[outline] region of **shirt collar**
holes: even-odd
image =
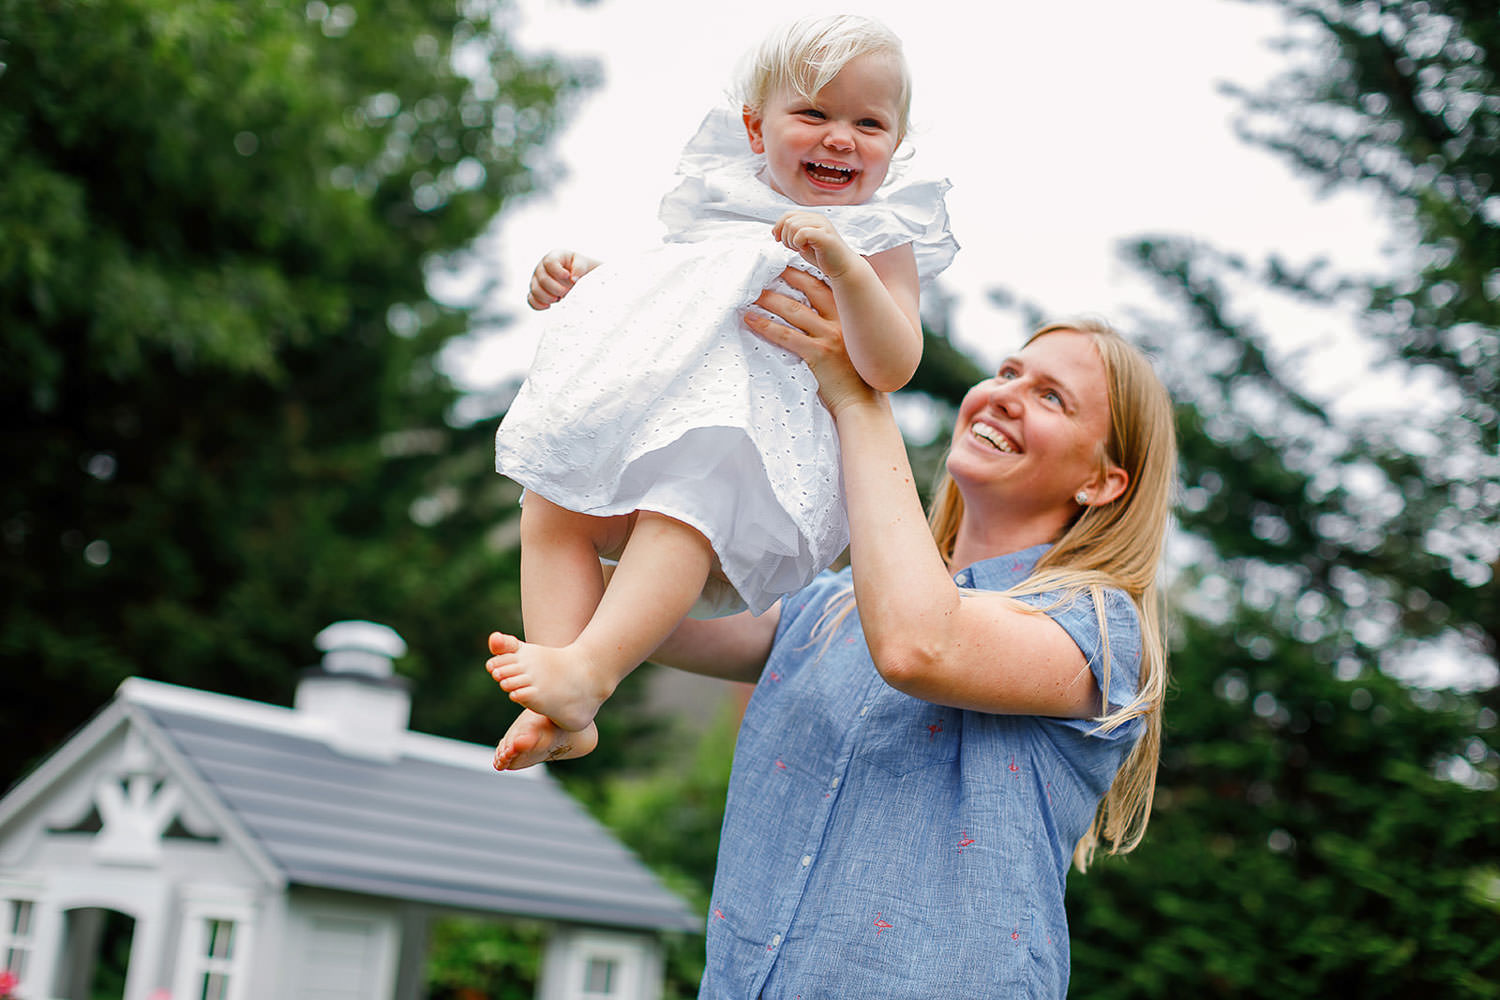
[[[955,574],[954,581],[963,587],[985,590],[1003,590],[1015,584],[1029,575],[1038,560],[1051,547],[1051,543],[1042,543],[1037,545],[1011,553],[978,561]]]

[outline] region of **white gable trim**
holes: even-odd
[[[265,851],[257,840],[250,835],[237,818],[186,761],[149,716],[135,705],[128,705],[128,714],[140,734],[180,784],[185,794],[221,833],[225,840],[240,852],[268,885],[280,890],[287,885],[286,873]]]
[[[95,746],[107,738],[126,721],[127,706],[116,700],[99,712],[74,735],[68,739],[0,800],[0,836],[5,833],[7,824],[69,774]]]
[[[149,716],[125,697],[118,697],[61,746],[0,801],[0,838],[8,833],[7,827],[81,766],[99,745],[127,727],[147,745],[194,808],[208,819],[224,839],[244,856],[248,863],[268,885],[280,889],[286,885],[286,875],[184,759]]]

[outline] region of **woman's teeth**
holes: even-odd
[[[977,437],[987,442],[1000,451],[1008,453],[1014,453],[1014,449],[1008,439],[999,433],[996,429],[985,424],[975,423],[972,428],[972,433]]]

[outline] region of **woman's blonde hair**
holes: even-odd
[[[1167,680],[1164,602],[1158,580],[1169,519],[1177,456],[1171,399],[1144,354],[1100,320],[1084,319],[1046,324],[1033,333],[1027,343],[1054,332],[1071,331],[1089,335],[1104,365],[1108,392],[1109,432],[1098,457],[1101,468],[1112,462],[1127,473],[1126,489],[1110,503],[1084,506],[1023,581],[1001,593],[1010,598],[1056,592],[1061,595],[1041,608],[1016,601],[1017,610],[1039,614],[1087,595],[1095,608],[1102,646],[1101,691],[1109,691],[1111,660],[1104,591],[1108,588],[1125,592],[1137,610],[1142,648],[1137,696],[1130,702],[1098,718],[1096,732],[1110,732],[1133,719],[1142,720],[1142,733],[1099,806],[1091,826],[1074,847],[1073,864],[1081,871],[1086,870],[1102,838],[1112,854],[1129,852],[1142,840],[1149,818],[1161,745],[1162,711]],[[964,510],[963,498],[949,473],[942,472],[927,519],[942,558],[951,565]],[[828,641],[855,606],[852,585],[831,596],[813,630],[813,638]]]
[[[882,55],[890,58],[900,74],[899,118],[896,131],[898,142],[907,132],[911,97],[911,82],[900,39],[883,24],[868,17],[843,14],[805,18],[791,23],[772,33],[748,56],[739,81],[736,97],[748,109],[760,113],[771,96],[784,90],[810,102],[849,62],[866,55]]]
[[[1005,592],[1009,597],[1063,591],[1063,603],[1084,592],[1090,595],[1099,618],[1103,648],[1102,689],[1108,689],[1110,667],[1109,638],[1104,619],[1104,587],[1126,592],[1137,608],[1142,644],[1138,697],[1097,720],[1099,731],[1107,732],[1139,717],[1144,731],[1099,806],[1092,826],[1074,848],[1074,865],[1085,870],[1102,838],[1112,854],[1129,852],[1142,840],[1149,817],[1161,744],[1162,709],[1167,681],[1164,602],[1158,579],[1169,520],[1177,457],[1171,399],[1146,357],[1105,322],[1085,319],[1045,324],[1033,333],[1027,343],[1054,332],[1073,331],[1089,335],[1103,362],[1107,379],[1110,429],[1099,459],[1119,466],[1129,477],[1124,492],[1110,503],[1084,506],[1023,582]],[[964,508],[962,498],[952,478],[943,472],[928,516],[932,533],[946,561],[952,557]]]

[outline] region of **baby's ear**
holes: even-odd
[[[745,104],[742,108],[742,118],[746,131],[751,151],[756,154],[763,154],[765,150],[762,128],[763,124],[763,117],[760,111],[753,109]]]

